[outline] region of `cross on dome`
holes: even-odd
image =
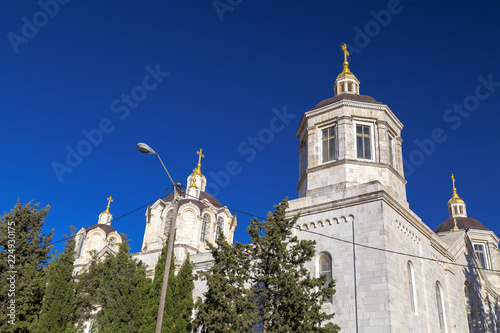
[[[203,176],[201,173],[201,158],[203,158],[205,157],[203,153],[202,155],[202,151],[201,147],[200,150],[196,152],[199,156],[199,158],[197,166],[194,170],[193,168],[193,175],[192,173],[193,179],[192,184],[189,186],[197,188],[196,183],[196,175]]]
[[[108,201],[107,207],[105,212],[103,212],[109,214],[110,203],[114,201],[113,200],[111,196],[110,195],[107,199]]]

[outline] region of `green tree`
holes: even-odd
[[[289,219],[285,218],[288,201],[284,200],[276,206],[274,212],[268,214],[268,219],[264,221],[253,220],[248,228],[252,245],[252,287],[257,295],[255,299],[260,313],[259,327],[265,332],[338,332],[340,327],[331,323],[325,324],[325,322],[332,319],[334,315],[328,315],[320,311],[323,299],[335,293],[333,281],[325,288],[326,276],[313,278],[305,266],[306,263],[312,260],[315,254],[315,241],[301,240],[294,236],[292,231],[299,216]]]
[[[90,318],[95,320],[100,332],[137,333],[143,322],[143,311],[150,282],[146,277],[146,270],[144,265],[138,262],[130,256],[128,243],[125,239],[120,245],[118,253],[114,255],[109,255],[102,261],[98,263],[95,257],[87,273],[81,275],[78,289],[79,295],[78,304],[85,309],[84,313],[79,314],[79,324]],[[97,314],[93,317],[92,312],[98,310]]]
[[[51,262],[48,266],[48,281],[40,314],[33,331],[40,333],[56,333],[63,332],[68,326],[70,332],[75,322],[76,308],[76,296],[75,292],[76,284],[72,277],[74,257],[75,239],[71,238],[66,242],[64,252]]]
[[[194,327],[204,333],[213,332],[251,332],[259,318],[255,300],[254,290],[249,288],[251,261],[250,252],[251,246],[238,243],[234,245],[229,244],[222,233],[216,239],[215,245],[208,243],[214,262],[210,269],[199,274],[200,278],[206,281],[208,289],[204,301],[197,304],[198,313],[194,322]]]
[[[285,213],[289,203],[284,199],[268,217],[265,221],[252,220],[248,230],[252,244],[245,245],[237,243],[233,245],[228,244],[223,236],[217,237],[216,246],[209,244],[214,261],[213,267],[199,275],[207,281],[208,290],[203,303],[197,305],[199,311],[193,326],[204,332],[251,332],[255,331],[272,332],[339,332],[339,327],[332,323],[326,323],[334,317],[321,312],[323,300],[335,293],[333,280],[325,287],[327,277],[312,278],[305,265],[315,256],[315,241],[298,240],[292,231],[299,216],[287,220]]]
[[[0,278],[1,282],[0,287],[0,332],[27,332],[29,327],[35,320],[41,309],[47,279],[45,269],[51,257],[52,245],[49,244],[53,236],[52,230],[49,234],[42,233],[42,228],[50,208],[50,205],[38,210],[39,203],[33,204],[33,200],[24,206],[19,200],[9,213],[5,212],[0,221]],[[15,313],[11,308],[15,304]]]
[[[175,272],[175,258],[172,258],[170,268],[164,312],[162,323],[162,333],[181,332],[191,332],[191,317],[193,306],[192,292],[194,288],[192,270],[192,265],[188,256],[176,277]],[[142,333],[149,333],[155,330],[159,304],[166,260],[168,242],[167,238],[156,266],[154,278],[148,294],[148,298],[144,314],[144,322],[140,331]]]

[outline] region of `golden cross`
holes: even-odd
[[[108,202],[106,210],[106,212],[110,213],[109,212],[110,203],[114,201],[113,200],[111,196],[110,196],[107,198]]]
[[[344,52],[344,62],[347,62],[347,56],[349,56],[349,52],[347,51],[347,47],[345,43],[343,46],[342,44],[342,49]]]
[[[198,168],[199,169],[201,165],[201,158],[202,158],[206,157],[202,154],[202,150],[200,147],[200,150],[196,153],[199,155]]]
[[[453,187],[455,190],[455,179],[453,173],[451,177],[453,183]]]

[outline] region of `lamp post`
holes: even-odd
[[[166,293],[167,289],[172,254],[174,242],[176,223],[177,214],[178,210],[178,203],[179,191],[181,186],[181,182],[174,183],[168,171],[162,161],[159,155],[150,147],[144,143],[138,143],[137,148],[140,152],[149,154],[153,154],[157,156],[171,181],[173,185],[174,189],[174,203],[172,221],[171,220],[169,239],[164,274],[162,284],[160,300],[156,326],[155,333],[161,333],[162,322],[164,310]]]

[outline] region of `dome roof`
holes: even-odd
[[[437,227],[437,228],[433,231],[437,233],[442,232],[446,232],[452,230],[454,227],[454,219],[456,219],[457,223],[457,227],[462,230],[465,226],[466,227],[470,229],[483,230],[488,231],[491,229],[486,228],[482,223],[475,219],[466,217],[458,217],[454,218],[450,218],[445,221]]]
[[[224,206],[214,197],[210,194],[203,191],[200,191],[200,195],[199,200],[207,199],[212,205],[218,208],[220,208]],[[186,203],[191,202],[197,205],[199,204],[199,201],[194,198],[186,197],[186,191],[182,190],[180,194],[183,199],[181,199],[179,203],[182,205]],[[168,194],[165,200],[168,201],[172,201],[174,197],[174,193],[169,193],[171,194]]]
[[[116,229],[109,225],[105,224],[95,224],[87,228],[85,228],[86,233],[87,233],[91,230],[98,228],[102,229],[106,234],[106,237],[109,233],[114,232],[116,232]]]
[[[334,103],[341,100],[349,100],[359,102],[382,104],[384,103],[382,103],[377,101],[373,98],[371,96],[363,95],[359,95],[347,93],[343,93],[324,100],[318,103],[314,108],[310,109],[311,110],[317,109]]]

